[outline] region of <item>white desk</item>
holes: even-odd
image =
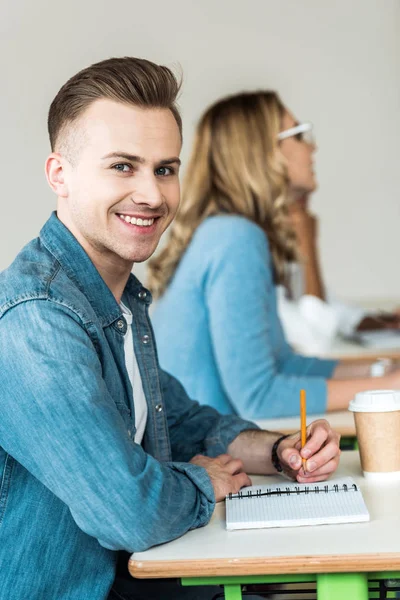
[[[265,581],[287,581],[282,575],[295,574],[295,581],[302,574],[311,574],[317,582],[318,598],[363,600],[367,598],[367,572],[392,572],[391,577],[400,577],[400,482],[383,487],[365,481],[361,475],[358,451],[342,453],[338,476],[352,475],[361,488],[372,519],[369,523],[334,525],[310,527],[266,529],[228,532],[225,527],[225,503],[219,503],[210,522],[206,527],[191,531],[176,540],[141,553],[132,554],[129,564],[129,570],[134,577],[143,578],[177,577],[186,578],[196,578],[195,583],[218,583],[226,585],[226,598],[239,599],[240,584],[255,581],[248,576],[262,575]],[[253,483],[264,482],[266,478],[253,478]]]
[[[400,348],[399,346],[391,348],[368,348],[352,342],[337,338],[333,343],[329,350],[319,355],[323,358],[331,358],[343,360],[359,361],[374,360],[378,358],[385,357],[396,359],[400,359]]]
[[[332,412],[319,415],[307,415],[307,425],[316,420],[322,418],[328,420],[334,430],[335,429],[341,436],[350,437],[355,437],[356,433],[353,413],[347,410],[343,411]],[[300,420],[298,416],[296,417],[291,417],[275,419],[263,419],[255,421],[261,428],[270,431],[281,432],[285,434],[290,434],[298,431],[300,427]]]

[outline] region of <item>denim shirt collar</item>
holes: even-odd
[[[121,318],[122,312],[118,303],[88,255],[78,241],[68,229],[58,218],[54,211],[43,227],[40,233],[41,242],[60,264],[70,278],[85,295],[93,307],[104,328]],[[136,296],[144,289],[136,277],[130,274],[125,290]],[[146,289],[146,297],[142,300],[150,305],[152,295]]]

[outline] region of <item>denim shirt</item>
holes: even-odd
[[[142,445],[135,444],[134,400],[124,358],[124,335],[127,325],[119,305],[82,247],[53,213],[38,237],[24,248],[10,267],[0,277],[0,600],[104,600],[114,580],[117,550],[140,551],[178,537],[190,529],[205,525],[211,517],[215,502],[212,485],[205,469],[187,462],[197,453],[215,456],[226,451],[227,445],[242,431],[256,426],[235,417],[222,417],[213,409],[191,401],[178,381],[160,369],[148,314],[151,295],[132,274],[124,290],[123,301],[134,314],[132,329],[134,345],[148,407],[148,420]]]

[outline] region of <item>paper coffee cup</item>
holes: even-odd
[[[359,447],[362,470],[366,478],[378,481],[392,481],[400,479],[400,391],[390,390],[374,390],[358,393],[350,403],[349,408],[354,414],[357,438]]]

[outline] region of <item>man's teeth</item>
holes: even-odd
[[[120,218],[128,223],[130,223],[138,226],[145,227],[151,226],[154,222],[154,218],[150,219],[144,219],[132,217],[120,214]]]

